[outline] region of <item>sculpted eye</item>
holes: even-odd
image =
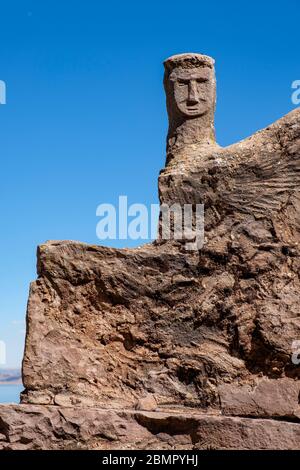
[[[197,83],[203,83],[208,81],[208,79],[206,78],[198,78],[197,81]]]
[[[182,79],[178,79],[177,82],[179,85],[180,86],[184,86],[188,83],[186,81]]]

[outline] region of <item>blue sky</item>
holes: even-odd
[[[0,339],[7,342],[7,367],[20,364],[23,350],[24,322],[29,283],[35,279],[35,254],[37,245],[49,239],[70,239],[96,243],[96,206],[102,202],[117,203],[119,195],[128,195],[128,201],[149,204],[157,202],[157,176],[164,163],[167,122],[162,81],[163,72],[162,61],[172,54],[193,51],[213,56],[216,60],[218,99],[216,118],[217,138],[221,146],[233,143],[268,125],[296,107],[291,103],[291,83],[300,78],[299,57],[299,1],[272,2],[208,1],[98,1],[94,0],[80,1],[15,1],[6,2],[0,1],[1,26],[0,31],[0,78],[7,84],[7,105],[0,105],[0,146],[1,168],[0,203],[2,227],[0,238]],[[123,241],[109,243],[114,246],[134,245]]]

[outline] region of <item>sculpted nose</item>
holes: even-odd
[[[188,104],[197,104],[199,101],[199,99],[197,87],[197,83],[195,80],[191,80],[189,83],[188,94]]]

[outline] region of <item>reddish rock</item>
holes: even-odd
[[[299,366],[291,361],[293,341],[300,339],[299,283],[300,199],[300,109],[241,142],[222,149],[214,140],[215,82],[213,60],[205,56],[187,54],[168,59],[165,63],[165,84],[170,125],[167,144],[167,163],[159,178],[160,202],[168,204],[205,204],[205,244],[194,251],[187,250],[187,239],[163,240],[163,219],[161,215],[159,240],[141,248],[120,250],[67,241],[46,243],[38,249],[38,279],[32,284],[28,306],[26,346],[23,365],[24,390],[22,403],[58,406],[7,408],[8,419],[19,416],[26,421],[29,415],[34,435],[38,415],[48,436],[38,446],[60,446],[51,433],[61,413],[68,413],[62,432],[74,434],[66,440],[72,447],[75,441],[87,446],[135,446],[139,448],[171,445],[175,448],[299,448]],[[127,442],[113,426],[114,438],[98,438],[112,432],[102,423],[105,413],[127,426]],[[86,414],[88,420],[100,419],[93,436],[83,437],[77,433],[88,432],[81,422]],[[122,414],[119,410],[141,408],[155,409],[162,411],[177,411],[178,415],[158,413]],[[27,445],[15,430],[18,445]],[[192,408],[203,414],[199,418],[190,413]],[[79,419],[76,433],[71,422]],[[142,429],[145,436],[135,441]],[[234,417],[221,417],[220,413]]]
[[[300,395],[300,382],[284,378],[274,380],[264,379],[258,380],[257,386],[226,384],[220,386],[219,390],[222,412],[227,415],[236,416],[243,416],[283,418],[297,421],[300,415],[299,397]]]
[[[48,406],[34,405],[0,405],[0,450],[80,450],[87,449],[94,450],[129,449],[164,450],[185,449],[189,450],[202,449],[299,449],[300,425],[293,423],[262,419],[233,418],[188,412],[169,413],[155,412],[104,410],[92,408]]]
[[[136,409],[140,410],[149,411],[155,411],[157,408],[157,403],[155,398],[152,394],[148,394],[144,397],[140,398],[136,406]]]

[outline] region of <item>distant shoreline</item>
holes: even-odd
[[[0,381],[0,386],[9,385],[23,385],[21,379],[17,379],[19,380],[5,381]]]
[[[22,380],[21,371],[20,369],[6,368],[0,368],[0,386],[3,385],[22,385]]]

